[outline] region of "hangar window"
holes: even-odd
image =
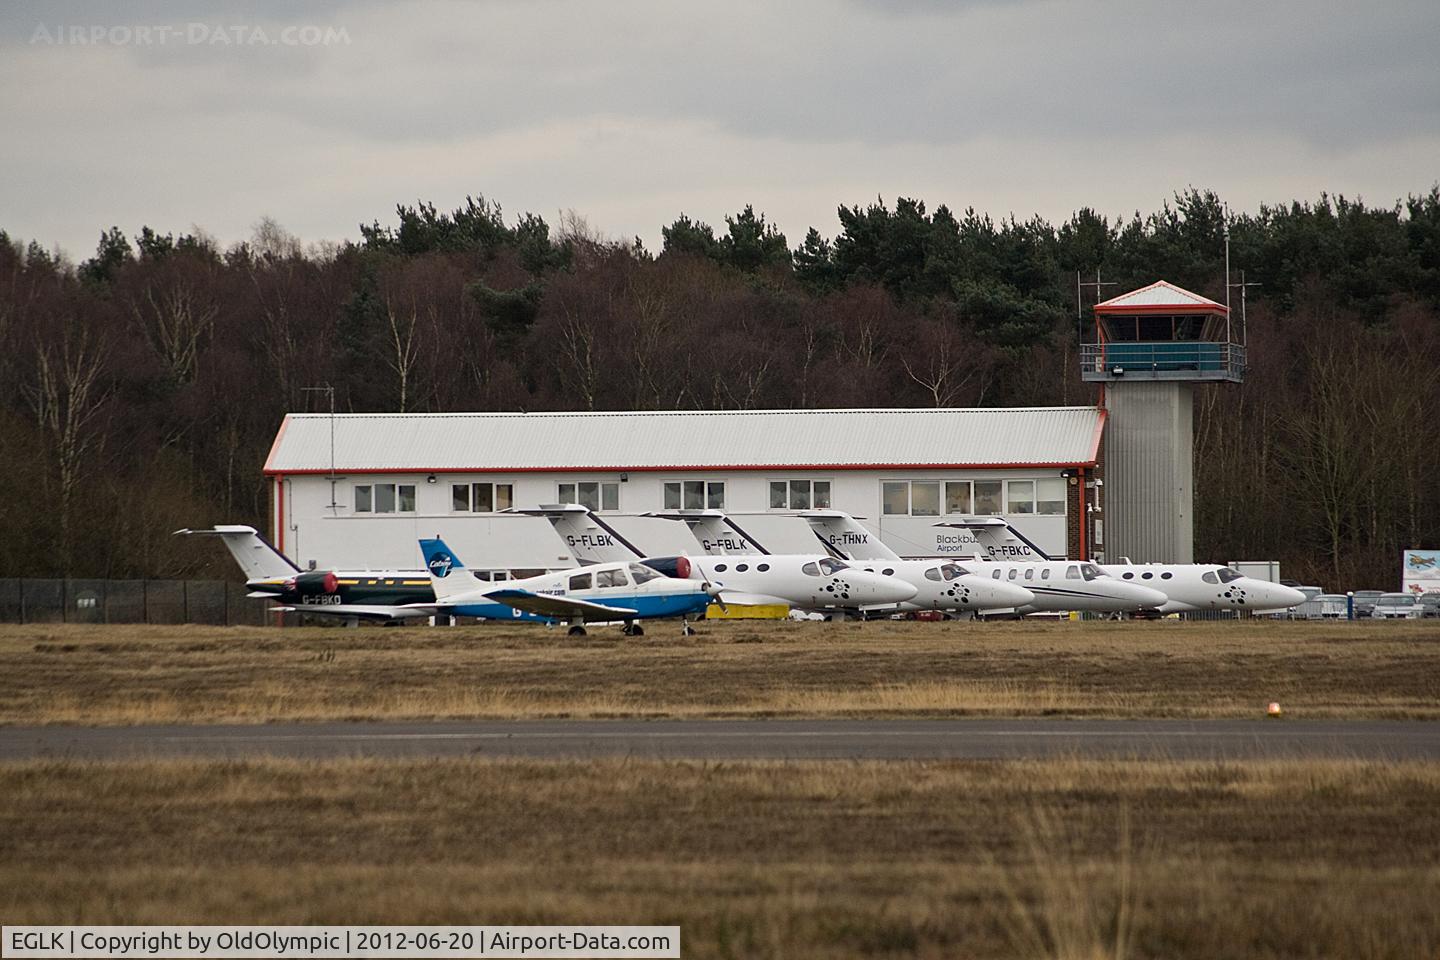
[[[945,514],[967,514],[971,513],[972,493],[970,481],[945,481]]]
[[[557,499],[560,504],[579,504],[593,511],[615,511],[619,509],[619,482],[579,482],[577,483],[558,483],[557,488]]]
[[[1035,482],[1031,480],[1012,480],[1006,482],[1007,494],[1007,509],[1010,514],[1035,514]]]
[[[355,513],[394,514],[392,513],[414,513],[416,509],[416,488],[414,484],[402,484],[387,483],[356,485],[354,489]]]
[[[725,506],[725,481],[683,480],[684,481],[666,481],[663,486],[663,508],[669,510],[684,509],[688,510],[709,509],[723,510]]]
[[[1047,478],[1036,481],[1036,512],[1041,515],[1062,516],[1066,514],[1067,486],[1065,478]]]
[[[932,517],[940,515],[941,481],[882,481],[882,511],[884,515]]]
[[[975,481],[973,486],[974,490],[974,513],[978,515],[999,515],[1003,513],[1002,495],[1003,481]]]
[[[452,484],[452,512],[491,512],[509,509],[513,506],[513,484],[486,483]]]
[[[807,510],[812,509],[831,509],[831,482],[827,480],[792,479],[792,480],[773,480],[769,482],[769,509]]]

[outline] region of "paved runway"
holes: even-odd
[[[430,757],[451,756],[557,758],[628,757],[686,759],[1004,759],[1062,756],[1173,759],[1254,759],[1291,758],[1440,759],[1440,722],[1244,720],[1145,720],[961,719],[949,720],[517,721],[378,723],[295,723],[260,725],[89,727],[0,727],[0,761],[40,758],[113,759],[164,757],[239,758],[261,756],[318,759],[357,757]]]

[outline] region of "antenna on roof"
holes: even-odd
[[[331,486],[331,499],[329,505],[333,515],[338,514],[338,504],[336,500],[337,475],[335,465],[335,392],[333,386],[327,384],[322,386],[308,387],[303,387],[302,392],[309,393],[313,392],[326,394],[328,398],[330,430],[330,469],[328,478]]]
[[[1263,285],[1258,282],[1246,282],[1246,272],[1242,268],[1241,275],[1241,282],[1229,285],[1239,289],[1241,298],[1241,309],[1242,345],[1248,344],[1248,327],[1246,305],[1247,307],[1247,288],[1252,286],[1259,287]]]

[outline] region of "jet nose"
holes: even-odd
[[[1247,591],[1257,598],[1255,606],[1264,609],[1276,609],[1293,607],[1305,601],[1305,596],[1302,592],[1283,585],[1255,580],[1246,585]]]
[[[1125,600],[1138,608],[1157,608],[1168,603],[1170,598],[1161,591],[1136,584],[1120,582],[1116,584],[1121,588],[1118,592]]]
[[[992,581],[988,586],[995,606],[1000,607],[1016,607],[1028,605],[1034,602],[1035,596],[1030,590],[1017,585],[1006,583],[997,583]]]
[[[868,592],[873,603],[899,603],[907,601],[916,596],[919,590],[913,585],[898,578],[884,575],[858,571],[856,586],[861,590]]]

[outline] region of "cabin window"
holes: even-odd
[[[1071,565],[1066,568],[1066,579],[1081,579],[1079,568],[1075,565]]]
[[[807,510],[812,509],[831,509],[831,480],[792,479],[792,480],[769,480],[769,509]]]
[[[940,568],[939,567],[927,569],[924,574],[927,579],[939,582],[942,578]]]
[[[629,586],[624,569],[612,569],[596,571],[596,586],[600,588]]]
[[[761,563],[756,566],[757,571],[762,572],[766,572],[770,570],[770,565],[767,563]]]
[[[1041,579],[1046,580],[1050,579],[1051,570],[1048,567],[1041,570]]]
[[[997,567],[992,573],[992,578],[997,580],[1001,578],[1001,571]]]
[[[1024,579],[1028,580],[1032,580],[1034,576],[1034,568],[1026,568],[1024,575]]]
[[[360,513],[392,514],[397,513],[414,513],[416,509],[416,488],[414,484],[403,484],[385,483],[358,485],[354,486],[355,512]]]
[[[708,509],[723,510],[725,506],[725,481],[689,480],[665,481],[663,488],[663,507],[667,510],[691,510]]]
[[[619,509],[619,482],[579,482],[577,483],[561,483],[557,485],[557,499],[560,504],[577,504],[595,512],[608,511],[615,511]]]
[[[745,572],[749,570],[748,564],[741,563],[736,565],[736,572]]]
[[[483,482],[467,484],[452,484],[452,512],[482,512],[486,513],[509,509],[513,506],[513,485]]]
[[[1214,571],[1208,571],[1202,575],[1201,580],[1210,584],[1219,584],[1219,579]]]
[[[801,568],[801,572],[807,575],[814,576],[820,576],[820,570],[818,564],[814,562],[806,562]]]
[[[568,587],[571,590],[587,590],[591,588],[592,580],[592,574],[588,572],[574,575],[569,578]]]
[[[713,569],[717,572],[724,572],[728,569],[728,565],[724,563],[716,563]]]

